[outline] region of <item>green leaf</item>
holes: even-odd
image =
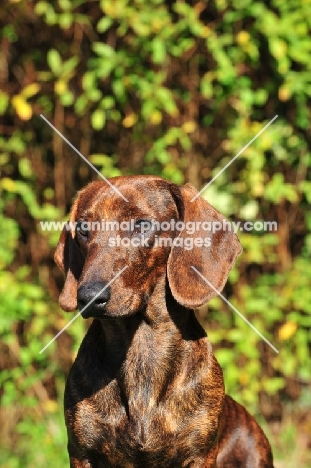
[[[92,127],[96,130],[100,130],[104,127],[105,123],[105,113],[103,109],[98,109],[94,111],[91,117],[91,121]]]
[[[47,61],[53,73],[57,76],[59,76],[61,74],[62,66],[62,62],[61,57],[59,53],[56,49],[50,49],[47,54]]]
[[[96,73],[93,71],[88,71],[83,75],[82,80],[82,86],[85,91],[90,90],[96,86]]]
[[[92,48],[95,53],[103,57],[107,58],[111,58],[115,56],[115,51],[112,47],[107,44],[106,44],[99,42],[95,42],[92,44]]]
[[[64,10],[69,10],[69,12],[72,8],[72,6],[73,6],[71,1],[69,0],[58,0],[60,7]]]
[[[65,12],[65,13],[60,14],[58,18],[59,25],[64,29],[68,29],[72,24],[74,20],[74,18],[73,14],[69,12]]]
[[[45,1],[39,1],[35,6],[35,13],[38,15],[42,15],[46,13],[48,7],[48,3]]]
[[[74,96],[72,92],[68,90],[64,93],[60,95],[60,100],[63,105],[63,106],[67,107],[72,105],[74,101]]]
[[[102,33],[108,30],[113,23],[113,20],[110,18],[106,16],[102,17],[97,24],[96,28],[99,33]]]
[[[152,54],[153,62],[157,64],[160,64],[164,62],[166,57],[166,49],[164,41],[161,38],[157,37],[152,42]]]
[[[62,70],[62,75],[67,75],[71,74],[79,62],[79,61],[78,57],[72,57],[63,63]]]
[[[18,167],[19,165],[19,170],[22,176],[26,178],[28,178],[32,177],[34,173],[29,160],[26,158],[22,158],[19,162]]]

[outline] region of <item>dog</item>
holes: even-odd
[[[196,318],[194,310],[206,303],[222,289],[241,249],[237,236],[230,229],[224,229],[225,218],[206,201],[188,184],[180,187],[157,176],[128,176],[90,183],[78,194],[71,211],[71,229],[64,228],[55,252],[55,261],[65,273],[66,280],[58,302],[65,311],[80,310],[82,317],[93,319],[68,376],[64,396],[65,417],[68,434],[68,449],[71,468],[212,468],[273,468],[272,454],[268,440],[252,416],[240,405],[224,393],[223,375],[206,334]],[[91,229],[89,225],[113,221],[118,229]],[[206,229],[217,222],[218,230]],[[194,226],[196,231],[189,234],[189,226]]]

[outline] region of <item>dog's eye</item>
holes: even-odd
[[[147,220],[137,220],[135,223],[133,234],[134,233],[144,234],[148,232],[152,229],[152,222]]]
[[[85,222],[78,222],[77,224],[76,231],[83,240],[87,240],[89,237],[90,231],[87,223]]]

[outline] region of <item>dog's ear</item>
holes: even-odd
[[[77,286],[79,278],[82,272],[84,261],[82,254],[73,237],[73,233],[68,230],[64,227],[54,254],[54,259],[61,270],[65,273],[66,277],[64,286],[59,298],[59,303],[62,309],[66,311],[73,311],[77,309]]]
[[[223,289],[230,271],[242,249],[239,241],[231,226],[219,212],[200,196],[191,201],[198,193],[191,185],[187,184],[180,188],[181,199],[183,204],[183,220],[185,228],[174,241],[167,265],[167,271],[170,288],[175,299],[182,305],[189,308],[196,308],[202,306]],[[196,224],[194,232],[190,234],[186,225],[191,222]],[[192,267],[196,268],[202,276],[197,273]],[[213,233],[213,227],[219,229]],[[205,230],[211,226],[211,230]]]

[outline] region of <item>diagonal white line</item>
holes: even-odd
[[[277,353],[279,353],[279,351],[258,331],[256,327],[251,324],[242,314],[239,310],[232,305],[218,290],[193,266],[190,267],[214,290],[214,291],[242,318],[259,336]]]
[[[123,272],[129,266],[126,266],[106,285],[105,286],[95,297],[77,314],[52,338],[44,348],[43,347],[39,353],[40,354],[51,344],[70,326],[72,322],[76,320],[89,305],[107,288],[108,288],[110,284],[116,280]]]
[[[51,124],[41,113],[40,116],[57,134],[75,151],[92,169],[103,179],[110,185],[113,190],[127,202],[128,202],[128,200],[111,182],[93,166],[81,152],[77,150],[73,144],[59,132],[56,127]]]
[[[256,136],[251,139],[248,144],[243,147],[234,157],[229,163],[227,163],[225,167],[218,172],[215,177],[204,186],[190,201],[192,202],[206,189],[212,184],[215,179],[221,175],[223,171],[224,171],[234,162],[237,157],[243,153],[245,149],[246,149],[264,132],[278,117],[278,115],[274,115],[276,116],[258,132]]]

